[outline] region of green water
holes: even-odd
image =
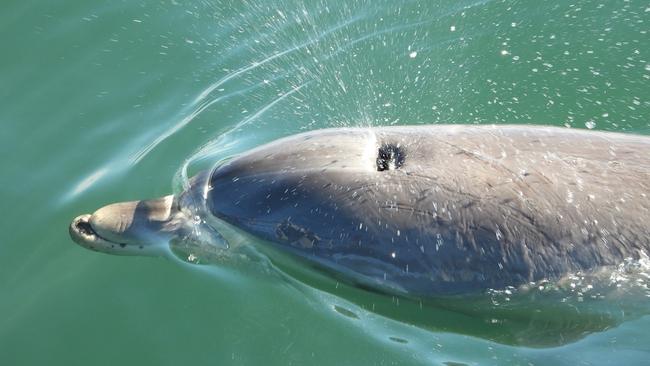
[[[532,123],[644,133],[650,132],[650,6],[644,1],[328,1],[72,1],[4,0],[0,6],[0,162],[0,195],[4,216],[0,246],[0,365],[462,365],[644,365],[650,361],[650,316],[643,316],[555,348],[537,348],[506,345],[457,333],[424,330],[366,311],[338,297],[250,269],[187,266],[163,259],[100,255],[74,245],[67,235],[67,223],[75,216],[110,202],[165,195],[172,191],[174,173],[201,146],[213,142],[214,158],[222,158],[281,136],[321,127],[441,123]]]

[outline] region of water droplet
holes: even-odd
[[[572,191],[568,190],[567,193],[566,202],[569,203],[573,203],[574,199],[574,195]]]

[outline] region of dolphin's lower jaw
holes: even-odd
[[[81,246],[99,252],[120,255],[140,255],[159,256],[168,253],[168,242],[177,235],[181,222],[185,221],[177,216],[181,215],[174,203],[174,195],[169,195],[158,199],[117,203],[105,206],[91,214],[80,215],[73,220],[69,227],[69,232],[72,239]]]

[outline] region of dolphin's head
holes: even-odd
[[[111,254],[124,255],[141,255],[158,256],[165,253],[167,243],[175,235],[179,226],[176,217],[178,210],[173,194],[156,199],[116,203],[105,206],[99,209],[92,214],[86,214],[76,217],[69,226],[69,231],[73,240],[80,245],[92,250]]]
[[[228,243],[217,230],[209,226],[203,219],[205,184],[209,171],[203,171],[191,178],[183,191],[175,195],[170,195],[154,199],[114,203],[103,207],[91,214],[80,215],[70,223],[69,232],[72,239],[81,246],[98,252],[119,255],[166,256],[171,253],[183,256],[189,251],[204,251],[208,247],[218,250],[228,249]]]

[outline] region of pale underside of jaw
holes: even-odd
[[[120,255],[150,255],[149,250],[150,245],[144,245],[141,243],[125,243],[112,241],[102,237],[94,230],[90,222],[91,214],[86,214],[75,218],[71,224],[69,229],[72,239],[78,244],[83,247],[94,251],[111,254]]]

